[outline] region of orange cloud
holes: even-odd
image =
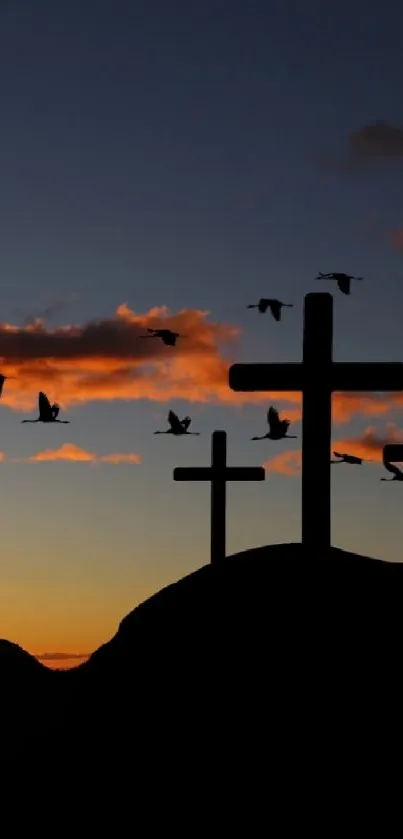
[[[382,450],[385,445],[393,443],[403,443],[403,430],[398,428],[392,423],[388,423],[386,427],[386,432],[383,436],[377,435],[376,430],[374,426],[369,426],[364,432],[362,438],[349,438],[337,441],[332,444],[333,448],[338,451],[344,451],[362,458],[371,458],[382,463]]]
[[[182,309],[174,316],[165,306],[152,308],[145,314],[138,315],[125,304],[121,304],[111,318],[88,322],[81,326],[64,326],[51,329],[38,319],[21,327],[8,324],[0,324],[0,356],[3,360],[2,373],[16,375],[16,381],[7,382],[1,400],[15,410],[34,410],[38,391],[43,390],[64,408],[74,404],[83,404],[93,400],[144,399],[165,402],[178,398],[199,402],[226,402],[236,404],[247,402],[264,402],[268,397],[264,394],[235,394],[228,387],[228,371],[231,361],[223,356],[223,345],[233,342],[241,332],[238,327],[207,321],[208,311]],[[168,347],[159,339],[137,340],[149,327],[172,329],[181,335],[175,348]]]
[[[345,452],[363,458],[371,459],[378,462],[382,462],[383,447],[388,444],[395,443],[403,443],[403,429],[398,429],[394,423],[387,423],[385,435],[378,435],[374,426],[369,426],[363,433],[362,437],[355,437],[340,439],[332,442],[331,447],[332,451]],[[298,476],[301,471],[302,458],[300,449],[284,451],[267,460],[263,465],[267,471],[275,472],[290,476]]]
[[[355,416],[360,414],[368,416],[381,416],[394,410],[403,410],[403,393],[372,393],[374,394],[351,392],[334,394],[332,402],[332,411],[333,421],[340,424],[348,422]]]
[[[43,390],[65,410],[72,406],[98,400],[130,400],[145,399],[167,403],[177,398],[200,403],[253,404],[288,403],[293,407],[286,412],[293,422],[301,417],[301,396],[300,392],[236,393],[230,390],[228,383],[228,368],[235,359],[226,356],[227,347],[233,348],[241,330],[236,326],[208,321],[208,311],[183,309],[174,315],[165,306],[155,307],[142,314],[137,314],[123,302],[110,318],[89,321],[81,325],[68,325],[51,328],[39,317],[20,326],[0,322],[0,355],[2,373],[15,376],[16,380],[6,381],[1,401],[14,410],[35,412],[38,391]],[[357,414],[379,416],[395,409],[403,410],[403,394],[377,394],[344,393],[333,395],[333,416],[335,422],[344,423]],[[137,340],[150,327],[171,329],[181,334],[176,347],[166,347],[160,339]]]
[[[51,449],[45,450],[27,458],[26,462],[74,461],[89,462],[94,464],[103,463],[117,464],[126,463],[135,463],[137,464],[141,462],[141,457],[136,453],[115,453],[103,455],[98,455],[87,451],[72,443],[65,443],[57,449]]]
[[[263,464],[264,468],[268,471],[275,472],[290,476],[296,476],[300,474],[301,468],[301,450],[297,449],[298,450],[290,450],[279,453],[275,455]]]

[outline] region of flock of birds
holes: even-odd
[[[269,308],[269,310],[276,321],[280,321],[281,317],[281,311],[283,307],[293,307],[293,304],[285,303],[277,299],[261,298],[257,304],[251,304],[246,308],[257,308],[260,314],[265,314]],[[319,273],[315,280],[334,280],[337,284],[340,291],[346,295],[350,295],[351,291],[351,280],[363,280],[363,277],[356,277],[352,275],[348,275],[343,273],[325,273],[319,272]]]
[[[277,441],[284,439],[297,439],[297,435],[287,434],[291,422],[287,419],[280,419],[278,411],[271,405],[267,413],[268,432],[261,436],[254,436],[250,440],[257,440],[268,439]],[[38,398],[39,416],[35,419],[23,419],[21,423],[54,422],[67,424],[71,421],[59,419],[60,406],[56,403],[51,404],[45,393],[40,392]],[[171,434],[175,436],[192,435],[199,436],[199,432],[190,431],[191,419],[188,415],[181,420],[171,409],[168,414],[168,429],[155,431],[154,434]],[[272,298],[261,298],[257,304],[250,304],[246,308],[257,308],[260,314],[264,314],[269,310],[278,323],[281,319],[281,312],[283,307],[290,307],[294,305]],[[319,273],[316,280],[334,280],[342,294],[349,295],[351,291],[351,280],[362,280],[362,277],[356,277],[342,273]],[[147,335],[137,336],[141,339],[146,338],[153,338],[160,339],[166,346],[175,347],[179,337],[188,337],[168,329],[161,329],[147,328]],[[331,464],[342,463],[353,465],[362,465],[364,459],[348,453],[332,452],[336,460],[330,460]],[[386,469],[393,474],[393,478],[381,478],[382,481],[391,480],[403,481],[403,471],[391,463],[383,455],[383,463]],[[0,397],[3,390],[4,382],[15,377],[0,374]]]

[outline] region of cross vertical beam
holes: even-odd
[[[383,448],[383,459],[390,463],[403,461],[403,444],[386,444]]]
[[[305,299],[303,343],[303,358],[304,380],[302,407],[302,542],[316,549],[328,549],[331,544],[331,486],[330,463],[331,435],[331,391],[333,324],[333,299],[330,295],[322,296],[308,294]]]
[[[227,456],[227,443],[225,431],[216,431],[212,434],[211,455],[211,463],[212,469],[217,470],[218,476],[212,481],[211,488],[211,562],[216,563],[225,558],[226,554],[226,481],[225,476]]]

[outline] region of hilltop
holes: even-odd
[[[310,557],[299,543],[258,548],[228,557],[219,567],[205,566],[152,596],[122,620],[115,636],[75,670],[59,673],[38,666],[35,677],[47,706],[55,690],[61,710],[49,723],[14,752],[26,772],[31,772],[40,752],[41,766],[61,769],[75,761],[75,772],[109,778],[115,767],[135,755],[136,770],[148,771],[157,754],[160,765],[170,754],[192,773],[207,754],[214,752],[216,761],[233,762],[240,768],[257,746],[268,754],[284,749],[314,727],[326,725],[332,707],[333,725],[339,724],[347,706],[352,708],[354,690],[370,683],[372,695],[382,670],[384,687],[386,667],[400,649],[402,629],[403,564],[391,564],[335,549],[325,556]],[[20,668],[29,666],[25,654],[20,653]],[[18,721],[10,715],[10,725],[18,728]],[[50,780],[44,768],[43,782]],[[8,688],[13,678],[8,671]]]

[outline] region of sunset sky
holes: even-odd
[[[228,487],[228,553],[263,544],[300,540],[300,394],[234,394],[228,387],[228,364],[237,361],[297,361],[301,359],[303,296],[312,290],[334,293],[334,358],[345,361],[403,361],[403,199],[402,12],[396,2],[270,3],[266,1],[100,0],[93,4],[69,0],[3,0],[0,10],[1,137],[0,192],[1,372],[17,377],[5,383],[1,404],[2,556],[0,567],[0,636],[16,642],[51,665],[74,663],[113,635],[121,618],[151,593],[209,561],[209,485],[173,483],[173,467],[209,464],[211,431],[223,427],[227,432],[230,465],[267,465],[267,482]],[[403,485],[384,486],[379,458],[383,443],[403,439],[403,393],[335,396],[333,437],[338,446],[374,460],[360,467],[334,466],[332,509],[333,545],[388,560],[401,561]],[[266,412],[271,401],[290,420],[299,440],[250,442],[250,437],[266,433]],[[36,418],[39,389],[61,404],[61,417],[71,425],[20,425],[23,418]],[[190,417],[199,437],[153,436],[166,428],[169,408]],[[246,307],[262,296],[277,297],[295,306],[284,310],[281,324]],[[317,272],[341,271],[365,277],[345,298],[331,282],[315,282]],[[136,340],[150,326],[167,326],[185,335],[174,350],[155,340]]]

